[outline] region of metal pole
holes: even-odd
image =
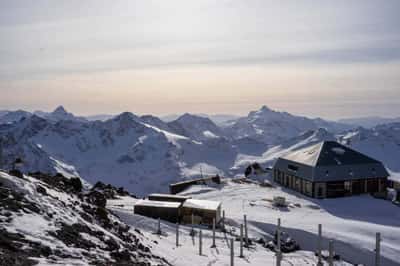
[[[320,266],[324,265],[322,263],[322,224],[319,224],[318,227],[318,241],[317,245],[318,251],[317,249],[318,255],[318,261],[317,265]]]
[[[225,232],[225,210],[223,210],[222,226],[222,231]]]
[[[243,255],[243,224],[241,224],[240,227],[240,256],[241,258],[245,257]]]
[[[190,235],[193,236],[195,235],[194,226],[194,215],[192,212],[191,217],[191,230]]]
[[[231,255],[230,253],[231,257],[231,261],[230,265],[233,266],[234,266],[234,239],[232,238],[230,242],[232,243],[230,243],[231,245]]]
[[[216,222],[214,217],[213,219],[213,229],[212,227],[213,231],[213,243],[211,247],[214,248],[216,247],[215,240],[215,234]]]
[[[158,225],[157,234],[161,235],[161,225],[160,218],[158,218]]]
[[[202,255],[202,230],[200,230],[199,233],[199,255]]]
[[[244,221],[245,237],[245,242],[247,247],[249,245],[248,236],[248,232],[247,221],[247,217],[248,216],[244,215]]]
[[[281,252],[281,220],[279,217],[277,223],[277,228],[276,232],[277,236],[276,239],[277,243],[276,256],[276,265],[279,266],[281,265],[281,257],[282,259]]]
[[[176,247],[180,246],[179,245],[179,223],[176,223]]]
[[[329,243],[329,266],[333,266],[334,265],[333,262],[333,252],[334,254],[333,240],[330,240]]]
[[[375,266],[379,266],[381,265],[380,262],[380,249],[381,235],[378,231],[376,234],[376,244],[375,253],[376,251],[375,260]]]

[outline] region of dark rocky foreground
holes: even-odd
[[[107,198],[113,198],[119,195],[129,195],[122,189],[100,183],[96,184],[90,191],[83,191],[82,183],[79,178],[67,178],[60,175],[52,176],[41,173],[32,173],[29,177],[15,171],[9,174],[0,171],[0,266],[23,265],[36,265],[38,262],[87,265],[170,265],[166,260],[152,254],[150,245],[151,241],[145,240],[138,230],[132,230],[117,217],[105,208]]]

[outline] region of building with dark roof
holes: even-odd
[[[277,160],[273,169],[273,175],[275,182],[311,197],[322,198],[337,197],[361,194],[366,193],[377,193],[386,191],[387,178],[389,174],[382,163],[361,153],[351,149],[334,141],[325,141],[303,149],[294,152]]]

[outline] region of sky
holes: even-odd
[[[140,114],[164,115],[174,113],[218,113],[243,115],[264,105],[275,109],[303,115],[333,119],[366,116],[400,117],[400,1],[352,0],[321,1],[307,0],[286,1],[246,0],[153,1],[51,0],[22,1],[18,0],[1,0],[0,8],[0,109],[50,110],[62,104],[70,111],[83,115],[129,111]]]

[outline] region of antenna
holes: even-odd
[[[203,178],[202,166],[200,164],[200,168],[201,178]]]

